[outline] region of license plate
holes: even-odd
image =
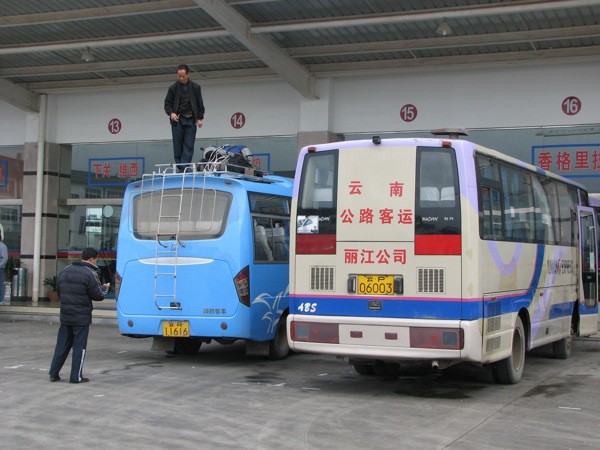
[[[358,275],[358,280],[357,293],[363,295],[394,295],[394,276],[372,275]]]
[[[162,324],[163,336],[168,337],[189,337],[189,321],[163,321]]]

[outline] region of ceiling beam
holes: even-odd
[[[443,57],[435,57],[415,59],[391,60],[322,64],[309,65],[310,70],[316,77],[335,76],[351,76],[380,74],[384,71],[415,71],[441,67],[447,68],[484,67],[495,64],[507,66],[507,64],[516,65],[554,64],[558,62],[569,62],[600,61],[600,48],[591,46],[589,47],[500,53]],[[63,90],[94,87],[105,87],[126,86],[132,84],[153,84],[171,82],[174,76],[170,74],[164,75],[138,76],[130,76],[118,78],[105,78],[90,80],[78,80],[39,82],[22,85],[32,91],[43,92],[54,90]],[[271,68],[256,68],[252,69],[229,70],[205,72],[196,75],[201,82],[213,81],[217,82],[242,80],[247,81],[280,79]]]
[[[0,18],[0,28],[27,25],[38,25],[51,23],[54,24],[82,20],[89,20],[128,16],[129,15],[156,13],[162,13],[172,11],[189,9],[198,7],[193,0],[156,0],[156,1],[90,8],[72,9],[30,14],[2,16]]]
[[[133,15],[170,12],[198,8],[198,5],[192,0],[156,0],[151,1],[121,5],[53,11],[49,12],[4,16],[0,16],[0,28],[28,25],[32,25],[53,24],[83,20],[90,20],[121,17]],[[270,2],[277,0],[226,0],[228,4],[248,4]]]
[[[481,35],[461,36],[449,36],[441,38],[433,38],[330,45],[299,47],[283,49],[288,55],[295,58],[358,54],[366,54],[403,51],[413,51],[474,46],[480,46],[529,42],[538,42],[559,39],[570,39],[600,36],[600,25],[584,26],[520,32],[497,33]],[[92,72],[112,72],[118,70],[129,70],[158,68],[175,66],[184,61],[191,66],[203,64],[216,64],[226,62],[233,62],[254,61],[258,59],[252,52],[248,51],[172,57],[87,63],[38,66],[0,69],[0,77],[21,77],[45,75],[87,73]]]
[[[399,13],[377,14],[290,21],[279,21],[271,24],[263,23],[252,26],[250,32],[254,34],[301,31],[330,28],[369,26],[389,24],[464,18],[499,15],[518,14],[563,9],[572,9],[582,7],[600,6],[600,0],[522,0],[517,1],[445,8],[439,8],[426,10],[406,11]]]
[[[91,87],[113,87],[144,84],[157,84],[172,83],[176,74],[166,74],[164,75],[136,76],[131,76],[116,78],[106,78],[79,80],[56,81],[40,82],[25,84],[30,91],[42,92],[59,89],[75,89]],[[227,80],[254,79],[268,78],[273,79],[276,75],[270,68],[266,68],[239,69],[205,72],[194,75],[194,80],[202,83],[213,80],[218,82]]]
[[[175,33],[161,34],[148,34],[119,37],[108,39],[100,39],[54,42],[39,44],[22,44],[7,46],[0,46],[0,56],[5,55],[46,52],[68,50],[81,50],[87,48],[118,47],[118,46],[146,44],[168,42],[175,42],[183,40],[203,39],[225,37],[230,36],[229,31],[222,29],[206,29],[199,31],[191,31]]]
[[[0,99],[20,109],[30,112],[39,112],[39,95],[29,91],[26,89],[4,79],[0,78]]]
[[[308,65],[311,72],[318,76],[329,76],[370,74],[379,73],[383,70],[416,69],[423,69],[435,67],[445,67],[486,66],[492,64],[524,64],[555,63],[559,61],[570,61],[575,62],[600,60],[600,48],[595,46],[579,48],[552,49],[535,51],[506,52],[485,54],[419,58],[396,60],[365,61],[346,63],[331,63]]]
[[[357,54],[415,50],[413,51],[463,47],[469,47],[530,42],[539,42],[552,40],[586,38],[600,36],[600,25],[592,25],[553,29],[517,32],[494,33],[478,35],[458,36],[449,36],[437,38],[431,38],[360,43],[303,47],[287,48],[289,56],[300,57]]]
[[[21,77],[45,75],[59,75],[69,74],[111,72],[122,70],[151,69],[167,67],[174,68],[183,62],[189,66],[201,64],[215,64],[229,62],[233,62],[256,61],[258,58],[250,51],[233,52],[171,57],[130,60],[112,61],[100,62],[42,66],[20,67],[16,68],[0,69],[0,77]]]
[[[254,36],[250,33],[251,23],[223,0],[194,0],[200,6],[244,45],[306,98],[315,98],[314,78],[305,68],[290,57],[280,48],[265,36]]]
[[[500,14],[505,14],[600,5],[600,0],[562,0],[546,1],[536,0],[534,1],[517,1],[496,6],[483,5],[466,8],[443,8],[431,10],[373,15],[338,17],[333,19],[309,20],[252,25],[242,18],[247,28],[243,29],[243,34],[247,35],[317,29],[331,27],[346,27],[408,22],[448,18],[456,18]],[[81,50],[87,47],[95,48],[170,42],[182,40],[215,38],[230,36],[230,31],[223,29],[215,28],[198,31],[188,31],[175,33],[149,34],[119,37],[108,39],[92,39],[88,40],[51,42],[42,44],[29,44],[5,46],[0,46],[0,56],[5,55],[67,50]],[[228,0],[230,4],[245,3],[245,0]],[[449,41],[458,37],[444,37]],[[232,8],[228,9],[234,13],[240,15]],[[247,0],[251,2],[259,2],[262,0]],[[213,0],[197,0],[200,2]]]

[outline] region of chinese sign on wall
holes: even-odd
[[[127,158],[99,158],[89,159],[88,166],[88,186],[124,186],[133,181],[142,177],[144,170],[145,159],[142,157],[131,157]]]
[[[545,170],[553,172],[569,178],[585,178],[600,177],[600,144],[574,144],[570,145],[558,145],[536,146],[532,146],[532,163],[537,166]]]

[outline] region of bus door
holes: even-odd
[[[580,262],[583,292],[579,299],[580,329],[580,335],[586,336],[597,332],[598,328],[598,255],[596,231],[597,230],[595,217],[593,208],[585,207],[578,207],[579,218],[580,246]]]

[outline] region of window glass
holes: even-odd
[[[557,182],[550,178],[545,177],[541,177],[541,181],[544,188],[550,209],[550,213],[552,218],[552,224],[554,232],[554,243],[558,243],[560,235],[560,219],[558,203],[558,198],[556,188]],[[548,243],[552,243],[551,241]]]
[[[455,150],[450,148],[417,147],[416,189],[415,228],[415,235],[428,235],[432,234],[447,235],[457,235],[461,233],[460,195]]]
[[[336,200],[336,188],[337,152],[318,152],[320,153],[307,154],[305,158],[299,197],[299,208],[303,210],[319,210],[335,208]]]
[[[168,189],[163,191],[155,191],[136,196],[134,200],[134,218],[133,229],[135,237],[139,239],[156,239],[157,232],[161,235],[174,235],[178,232],[180,240],[197,240],[215,238],[219,236],[224,232],[232,197],[230,193],[208,189],[183,189],[183,198],[179,197],[180,189]],[[159,224],[159,211],[162,217]]]
[[[454,207],[457,203],[456,199],[459,194],[453,155],[447,151],[436,151],[428,149],[420,152],[419,175],[419,190],[418,194],[420,207],[434,208],[449,207]]]
[[[481,188],[482,204],[482,238],[488,238],[498,239],[502,237],[502,210],[499,190],[485,186]]]
[[[509,240],[513,240],[525,242],[530,242],[534,240],[534,209],[530,177],[530,173],[505,165],[500,165],[501,172],[504,213],[505,237]]]
[[[498,164],[493,162],[490,158],[485,157],[478,154],[476,159],[478,170],[478,183],[481,203],[480,208],[480,236],[484,239],[500,239],[503,237],[502,226],[502,211],[501,188],[499,170]]]
[[[289,242],[290,228],[289,224],[290,208],[290,198],[274,195],[254,193],[249,193],[249,199],[254,231],[254,253],[256,262],[288,262],[289,252]]]
[[[552,210],[550,206],[552,199],[549,200],[546,192],[541,182],[540,177],[534,176],[531,177],[534,196],[534,202],[535,208],[534,212],[535,228],[535,235],[536,241],[544,243],[554,244],[555,240],[554,230],[552,220]]]
[[[562,245],[572,245],[573,241],[573,221],[575,210],[573,209],[572,200],[568,190],[567,185],[560,183],[556,183],[556,187],[558,196],[560,229],[559,242]]]

